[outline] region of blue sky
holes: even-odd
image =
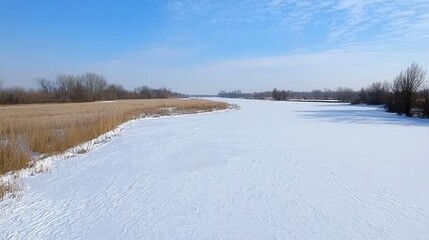
[[[26,0],[0,0],[0,79],[4,81],[4,86],[35,87],[34,80],[39,77],[54,79],[57,74],[79,74],[89,71],[103,74],[110,83],[118,83],[129,89],[142,85],[154,87],[165,87],[185,93],[216,93],[220,90],[240,89],[246,92],[270,90],[274,88],[300,90],[331,88],[342,86],[357,89],[374,81],[392,80],[395,75],[414,61],[429,69],[429,0],[342,0],[310,1],[288,0],[246,0],[224,1],[202,0],[119,1],[105,0]]]

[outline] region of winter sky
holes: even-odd
[[[392,80],[395,75],[415,61],[428,70],[429,64],[429,0],[334,0],[320,1],[282,0],[144,0],[140,1],[84,0],[63,1],[53,0],[0,0],[0,79],[4,81],[4,86],[35,87],[34,80],[40,76],[54,80],[57,73],[79,74],[89,71],[104,75],[110,83],[118,83],[129,89],[142,85],[153,87],[167,87],[175,91],[187,93],[216,93],[220,90],[240,89],[247,92],[271,90],[275,87],[280,89],[303,90],[330,88],[341,86],[357,89],[374,81]]]

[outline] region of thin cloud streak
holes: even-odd
[[[182,17],[200,15],[206,16],[210,23],[229,27],[245,23],[255,23],[270,20],[275,24],[270,28],[280,31],[300,32],[310,25],[318,24],[325,14],[330,14],[329,19],[325,19],[328,23],[325,44],[329,46],[359,41],[386,41],[390,38],[404,41],[427,39],[427,33],[429,29],[428,13],[429,7],[429,1],[415,0],[404,1],[396,0],[353,0],[319,1],[277,0],[258,0],[248,1],[242,0],[221,2],[217,1],[176,0],[169,3],[171,12]],[[359,39],[362,33],[366,33],[367,39]],[[423,36],[408,36],[419,35],[418,31],[424,32]]]

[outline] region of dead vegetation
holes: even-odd
[[[153,116],[168,115],[172,113],[191,113],[211,111],[217,109],[224,109],[228,107],[226,103],[203,100],[161,99],[152,99],[150,100],[122,100],[111,102],[76,103],[64,104],[43,104],[0,107],[0,175],[27,167],[31,160],[32,156],[42,154],[46,156],[63,152],[72,147],[95,138],[115,128],[122,123],[135,118],[149,115]],[[0,183],[0,199],[14,187]]]

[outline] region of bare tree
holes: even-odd
[[[39,78],[35,81],[38,86],[39,86],[40,90],[44,92],[49,93],[53,92],[55,89],[55,82],[49,80],[44,78]]]
[[[56,85],[56,83],[50,80],[44,78],[40,78],[35,81],[39,88],[40,94],[42,99],[39,100],[42,102],[48,102],[55,101],[55,94],[57,90]]]
[[[279,92],[278,92],[276,88],[274,88],[272,92],[272,98],[275,100],[280,100]]]
[[[131,93],[123,88],[123,86],[119,85],[112,84],[108,85],[104,93],[105,95],[105,99],[110,100],[123,99],[132,98]]]
[[[393,102],[389,105],[391,105],[389,110],[397,113],[401,115],[404,114],[408,116],[412,116],[412,109],[415,105],[417,97],[417,93],[422,86],[425,80],[426,71],[416,63],[411,63],[413,64],[404,71],[401,71],[399,75],[395,77],[392,89],[393,93]]]
[[[342,102],[350,102],[352,101],[354,97],[354,93],[353,89],[348,88],[344,87],[338,87],[336,91],[337,99],[341,101]]]
[[[138,98],[145,99],[150,99],[155,97],[153,89],[150,88],[146,86],[140,86],[142,87],[135,88],[134,91],[137,94]]]
[[[373,105],[377,105],[384,104],[387,102],[388,95],[391,88],[390,84],[387,82],[375,82],[365,89],[366,96],[365,103]]]
[[[317,99],[322,99],[322,95],[323,95],[322,91],[317,89],[315,89],[311,91],[312,98]]]
[[[86,92],[87,96],[85,100],[90,101],[103,100],[103,93],[107,88],[107,82],[104,77],[98,74],[88,72],[81,76],[82,84],[84,85]]]
[[[77,87],[79,81],[78,77],[77,77],[73,75],[58,75],[56,79],[56,83],[58,87],[58,89],[57,93],[62,102],[70,102],[76,99],[74,95],[75,95]]]

